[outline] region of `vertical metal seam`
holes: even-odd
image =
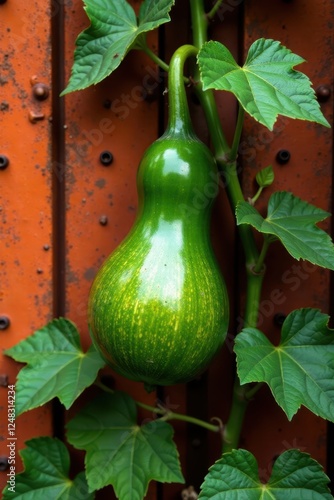
[[[65,181],[66,167],[64,122],[65,118],[65,108],[64,99],[59,97],[60,92],[64,89],[64,49],[65,45],[64,26],[64,14],[65,2],[58,0],[52,0],[53,12],[51,20],[52,87],[52,135],[51,158],[52,192],[52,221],[53,273],[53,317],[65,316],[65,263],[66,259],[65,238]],[[63,439],[64,433],[64,411],[61,404],[56,399],[53,404],[53,430],[56,437]]]
[[[326,459],[326,470],[327,474],[330,479],[330,488],[332,495],[334,492],[334,445],[333,447],[334,439],[334,422],[328,422],[327,425],[326,448],[327,446]],[[333,214],[331,220],[331,237],[334,238],[334,134],[332,130],[332,139],[331,143],[332,147],[332,173],[331,202],[331,213]],[[334,275],[331,271],[330,273],[329,307],[330,325],[331,328],[334,328]],[[334,99],[332,102],[332,112],[334,117]]]

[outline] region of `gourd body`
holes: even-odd
[[[213,252],[210,239],[210,215],[212,204],[218,190],[216,164],[210,150],[191,133],[180,136],[166,133],[163,137],[152,144],[145,153],[138,170],[137,181],[139,201],[137,218],[128,236],[105,262],[95,278],[90,293],[88,313],[91,335],[95,345],[107,362],[115,371],[128,378],[150,385],[169,385],[191,380],[206,368],[225,340],[228,324],[228,299],[225,284]]]

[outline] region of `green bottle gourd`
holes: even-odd
[[[94,344],[108,364],[118,373],[130,379],[142,382],[149,388],[159,385],[170,385],[189,381],[204,371],[225,340],[228,326],[229,311],[226,287],[213,252],[210,239],[210,216],[212,203],[218,190],[217,168],[212,153],[195,135],[191,123],[183,79],[183,70],[185,59],[196,54],[194,46],[187,45],[177,49],[172,58],[169,71],[169,120],[166,132],[147,149],[140,163],[137,174],[138,212],[134,225],[125,239],[103,264],[92,285],[89,298],[88,313],[89,328]]]

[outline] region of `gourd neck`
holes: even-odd
[[[183,45],[176,50],[173,55],[170,62],[168,76],[169,119],[165,136],[166,135],[179,135],[185,137],[195,137],[190,116],[184,81],[184,66],[187,58],[197,55],[198,49],[191,45]]]

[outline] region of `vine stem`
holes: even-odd
[[[197,85],[196,89],[199,100],[204,110],[216,157],[218,167],[224,175],[226,189],[232,210],[234,213],[239,202],[245,201],[238,176],[237,157],[244,119],[244,111],[240,105],[232,147],[228,147],[221,128],[221,123],[214,97],[208,99],[206,96],[208,91],[203,92],[201,85]],[[264,272],[255,272],[259,267],[263,271],[263,261],[265,250],[259,255],[251,227],[247,225],[239,225],[238,229],[245,256],[245,261],[247,277],[246,304],[244,318],[244,324],[250,327],[255,327],[257,323]],[[229,417],[224,427],[223,438],[223,453],[237,448],[250,395],[254,393],[253,387],[248,384],[242,386],[236,374],[233,391],[232,402]],[[204,12],[204,0],[190,0],[194,44],[200,49],[201,45],[207,41],[207,25],[208,19]]]
[[[171,411],[167,408],[155,406],[148,405],[139,401],[134,400],[135,404],[139,407],[146,410],[151,412],[156,415],[162,415],[161,419],[165,421],[172,420],[178,420],[183,421],[197,425],[202,427],[208,430],[216,433],[221,431],[221,427],[202,420],[197,418],[182,414],[176,413]],[[110,394],[114,394],[116,392],[104,384],[100,380],[96,380],[95,385],[104,391]]]

